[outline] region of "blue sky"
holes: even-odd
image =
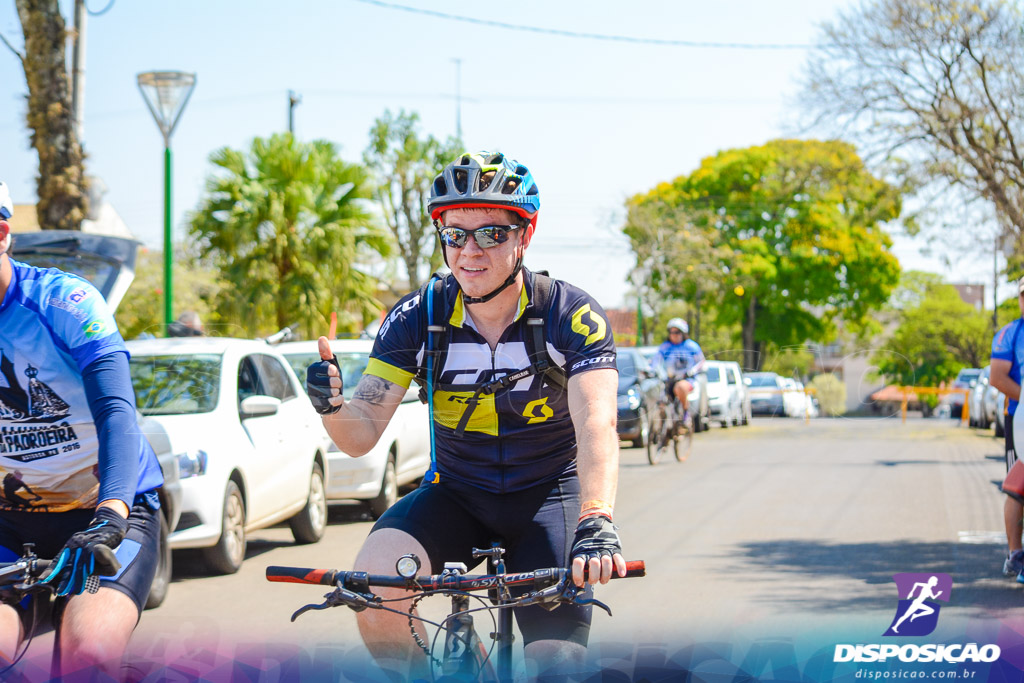
[[[195,71],[198,85],[173,137],[175,239],[184,239],[186,214],[199,204],[212,151],[222,146],[243,147],[253,138],[287,129],[287,92],[294,89],[303,98],[295,113],[297,136],[334,140],[347,160],[360,160],[373,120],[387,109],[417,110],[425,131],[440,137],[455,133],[456,58],[461,60],[462,129],[469,149],[500,149],[530,167],[541,189],[543,211],[526,263],[584,287],[609,308],[623,303],[631,255],[620,229],[623,202],[629,196],[694,169],[701,159],[721,149],[754,145],[791,132],[797,118],[792,100],[806,52],[802,49],[762,50],[667,46],[606,41],[518,31],[407,12],[355,0],[282,2],[182,0],[167,2],[116,0],[106,13],[88,18],[85,105],[85,142],[88,171],[104,180],[112,202],[136,236],[154,247],[162,242],[162,138],[136,87],[136,73],[153,70]],[[478,19],[585,33],[700,42],[803,45],[815,42],[817,24],[832,18],[847,0],[727,0],[711,3],[702,0],[479,3],[395,0],[399,4]],[[17,59],[0,45],[0,133],[6,141],[0,171],[18,203],[34,201],[36,160],[24,122],[25,80]],[[900,238],[895,252],[905,266],[938,270],[952,279],[991,283],[991,256],[950,271],[918,255],[918,244]],[[13,0],[0,1],[0,31],[19,48],[23,42]],[[89,10],[101,12],[110,0],[89,0]],[[73,3],[60,0],[69,22]]]

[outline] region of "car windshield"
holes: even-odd
[[[972,380],[977,379],[981,373],[981,369],[962,369],[955,380],[957,383],[968,384]]]
[[[343,389],[343,395],[345,399],[351,399],[356,387],[368,364],[369,354],[362,352],[336,353],[342,371]],[[287,361],[301,383],[305,385],[307,367],[321,358],[317,352],[304,353],[288,353],[284,354]]]
[[[706,375],[708,383],[712,383],[721,381],[720,369],[715,366],[707,366],[706,369]]]
[[[138,410],[144,415],[172,415],[205,413],[214,410],[219,392],[221,356],[214,354],[203,354],[189,355],[178,354],[162,356],[135,355],[131,358],[130,369]]]
[[[759,375],[752,374],[747,376],[749,378],[750,382],[749,386],[754,387],[777,387],[776,380],[777,376],[771,374]]]

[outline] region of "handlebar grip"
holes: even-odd
[[[643,560],[638,560],[634,561],[627,561],[626,564],[627,572],[625,576],[621,577],[615,572],[613,572],[613,578],[627,578],[642,577],[646,576],[645,563]]]
[[[266,579],[271,582],[284,582],[334,586],[338,575],[337,570],[279,566],[267,566],[266,571]]]

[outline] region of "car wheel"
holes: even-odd
[[[321,540],[326,531],[327,511],[326,492],[323,468],[319,463],[314,463],[310,480],[310,487],[306,504],[302,510],[288,521],[295,541],[300,544],[308,544],[315,543]]]
[[[156,570],[144,608],[147,610],[159,607],[165,599],[169,590],[172,573],[172,555],[168,538],[169,534],[168,524],[162,510],[157,512],[160,523],[160,527],[158,551],[158,562]]]
[[[376,497],[369,502],[369,507],[371,515],[374,519],[379,519],[396,501],[398,497],[398,490],[396,469],[394,452],[392,450],[385,467],[380,490]]]
[[[245,504],[240,490],[234,481],[229,480],[226,487],[222,523],[222,534],[214,546],[203,549],[203,557],[208,567],[214,572],[220,574],[232,574],[237,572],[244,560],[246,548],[245,519]]]
[[[640,431],[637,437],[631,443],[632,446],[637,448],[644,447],[649,441],[648,436],[650,432],[650,419],[647,411],[644,406],[640,406],[638,413],[638,419],[640,427]]]

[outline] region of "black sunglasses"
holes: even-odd
[[[492,226],[485,226],[471,230],[450,226],[439,226],[438,232],[443,245],[454,248],[461,248],[466,245],[469,235],[473,236],[478,246],[483,249],[491,248],[504,243],[509,239],[509,233],[522,228],[517,225],[496,225]]]

